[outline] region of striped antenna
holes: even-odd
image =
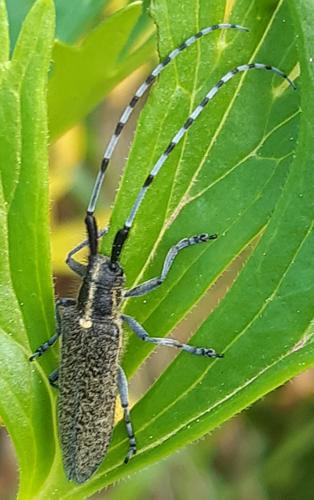
[[[113,153],[116,147],[123,129],[127,123],[138,101],[166,66],[188,47],[194,44],[197,40],[213,31],[224,29],[237,29],[241,31],[249,31],[248,29],[236,24],[223,23],[204,28],[194,35],[185,40],[180,46],[172,50],[165,59],[158,64],[144,82],[137,90],[130,102],[123,112],[105,151],[96,180],[87,210],[87,214],[91,215],[94,213],[99,195],[106,171]]]
[[[267,70],[272,72],[287,80],[290,85],[295,89],[295,85],[288,76],[276,67],[259,63],[251,63],[238,66],[224,75],[210,90],[199,104],[194,110],[174,137],[156,163],[142,186],[132,207],[129,216],[126,221],[123,228],[118,231],[114,239],[111,256],[111,260],[113,263],[118,261],[120,254],[141,204],[149,187],[172,151],[201,113],[208,103],[217,93],[221,87],[234,77],[238,73],[247,71],[253,69],[258,69]]]

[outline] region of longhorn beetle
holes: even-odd
[[[216,239],[217,235],[204,233],[182,239],[168,250],[160,276],[151,279],[128,290],[124,290],[124,273],[119,262],[120,255],[140,206],[149,187],[172,151],[208,103],[225,83],[232,79],[236,74],[253,69],[268,70],[284,78],[293,86],[292,81],[280,70],[270,65],[255,63],[240,65],[228,72],[213,86],[187,119],[158,160],[145,181],[134,202],[129,215],[123,226],[115,235],[110,257],[98,254],[98,241],[108,230],[98,232],[94,213],[106,170],[121,133],[139,99],[165,67],[184,50],[203,36],[218,29],[233,28],[244,32],[249,30],[235,24],[218,24],[203,29],[176,48],[157,66],[138,89],[123,113],[105,152],[90,200],[85,219],[88,238],[70,251],[66,260],[70,268],[83,279],[77,299],[64,298],[56,301],[56,332],[50,339],[37,348],[30,358],[31,362],[39,357],[62,336],[60,370],[55,370],[49,377],[51,384],[59,387],[58,414],[59,429],[65,472],[70,480],[81,483],[89,479],[103,460],[108,448],[112,433],[116,395],[119,391],[129,443],[129,450],[125,459],[125,464],[136,452],[136,443],[129,412],[127,379],[119,363],[122,343],[122,322],[126,323],[142,341],[177,348],[192,354],[212,358],[223,357],[210,348],[191,346],[169,338],[151,337],[135,319],[120,312],[120,306],[124,299],[141,296],[160,286],[166,278],[178,253],[186,247]],[[84,265],[74,260],[72,256],[85,246],[89,247],[88,265]]]

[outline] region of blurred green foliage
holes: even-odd
[[[77,2],[70,0],[55,0],[56,18],[56,38],[67,43],[73,43],[77,41],[87,29],[95,23],[95,21],[108,3],[108,0],[85,0],[81,2],[78,9]],[[35,0],[6,0],[9,22],[11,47],[13,51],[16,42],[23,22],[27,14],[35,2]]]
[[[152,35],[152,26],[150,22],[138,44],[127,56],[121,58],[121,52],[125,50],[126,43],[135,26],[142,15],[141,3],[136,2],[116,13],[101,23],[85,37],[80,46],[70,46],[60,43],[56,43],[52,54],[53,62],[49,83],[48,94],[49,125],[50,137],[54,139],[66,131],[96,106],[108,92],[132,71],[151,59],[154,54],[154,45],[155,41]]]

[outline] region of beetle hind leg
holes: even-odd
[[[136,446],[136,442],[134,434],[133,428],[130,417],[128,395],[128,385],[126,376],[122,368],[119,366],[118,373],[118,388],[120,397],[121,405],[123,409],[124,415],[124,419],[129,440],[129,450],[124,460],[124,463],[127,464],[131,458],[135,455],[137,450]]]

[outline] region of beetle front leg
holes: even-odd
[[[70,269],[81,277],[84,278],[84,277],[86,273],[86,266],[73,259],[73,255],[74,255],[87,246],[88,246],[88,239],[85,239],[85,240],[73,248],[68,254],[66,259],[66,263],[70,268]],[[104,229],[98,232],[97,238],[99,239],[103,236],[108,233],[108,228],[104,228]]]
[[[152,291],[161,285],[165,280],[170,270],[177,255],[184,249],[190,246],[197,244],[204,243],[217,238],[216,234],[201,233],[201,234],[186,238],[180,240],[177,244],[170,248],[166,256],[163,266],[162,271],[160,276],[151,279],[131,289],[126,291],[124,295],[125,298],[142,296]]]

